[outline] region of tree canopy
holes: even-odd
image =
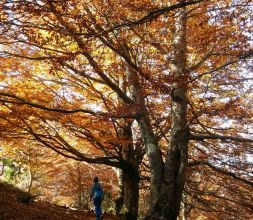
[[[216,0],[122,1],[86,0],[50,1],[44,0],[16,1],[0,0],[0,104],[0,135],[2,142],[21,147],[25,151],[29,143],[41,148],[48,148],[67,158],[94,164],[102,164],[122,169],[125,183],[124,201],[135,218],[138,211],[138,199],[126,197],[128,193],[137,195],[143,182],[147,181],[150,195],[149,209],[145,219],[175,219],[179,214],[193,218],[200,216],[216,219],[248,219],[252,212],[253,163],[252,150],[253,95],[252,90],[252,22],[253,6],[250,0]]]

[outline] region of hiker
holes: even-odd
[[[103,218],[101,206],[103,200],[104,194],[104,192],[100,184],[99,185],[99,181],[98,177],[95,177],[93,181],[94,183],[91,190],[90,197],[90,203],[93,198],[94,207],[95,205],[96,220],[102,220]]]

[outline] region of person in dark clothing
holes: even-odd
[[[99,181],[98,177],[95,177],[93,181],[94,183],[91,189],[90,196],[90,202],[93,198],[94,207],[95,205],[96,220],[102,220],[103,218],[101,206],[103,200],[104,194],[104,192],[100,184],[99,185]]]

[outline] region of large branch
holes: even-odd
[[[187,194],[192,195],[199,195],[199,199],[204,199],[206,195],[207,196],[210,197],[214,197],[222,200],[226,202],[228,201],[239,205],[244,206],[253,210],[253,206],[250,202],[243,200],[238,200],[238,198],[228,198],[224,196],[218,195],[218,193],[214,191],[204,191],[196,189],[192,189],[190,190],[184,190]]]
[[[65,148],[59,149],[57,148],[53,145],[44,140],[37,134],[33,132],[32,134],[37,141],[38,141],[46,147],[65,157],[74,159],[74,160],[87,162],[88,163],[99,164],[103,164],[115,167],[119,167],[119,162],[115,161],[114,162],[115,158],[111,157],[94,157],[96,158],[89,157],[86,155],[80,152],[74,148],[69,149]]]
[[[117,159],[118,158],[112,155],[107,155],[99,157],[95,155],[95,157],[89,157],[86,155],[80,152],[72,146],[57,132],[56,134],[56,138],[60,141],[67,151],[74,155],[78,156],[80,159],[88,163],[93,163],[111,165],[109,166],[119,167],[119,162],[116,161]],[[101,143],[100,150],[101,150],[106,154],[105,148]]]
[[[29,101],[13,94],[2,92],[0,92],[0,96],[2,96],[14,99],[16,101],[9,100],[5,99],[7,100],[0,99],[0,102],[10,103],[22,105],[27,105],[44,110],[53,112],[66,113],[75,113],[79,112],[86,113],[98,116],[99,115],[107,115],[107,113],[92,111],[92,110],[76,108],[77,109],[70,109],[56,108],[52,108],[39,104]]]
[[[191,134],[190,136],[190,140],[205,141],[203,140],[210,139],[214,139],[225,140],[229,140],[241,142],[253,142],[253,139],[240,137],[241,136],[229,136],[216,134],[210,133],[211,134],[201,135],[197,135]]]
[[[78,69],[71,65],[63,61],[60,61],[60,63],[68,69],[75,73],[76,74],[77,74],[85,78],[93,81],[98,83],[105,84],[105,82],[104,81],[93,77],[88,75],[88,74],[85,73],[85,71],[78,70]]]
[[[94,157],[90,157],[82,153],[73,147],[67,142],[62,140],[62,138],[58,141],[56,141],[56,144],[50,143],[50,140],[54,142],[55,142],[54,138],[52,139],[51,135],[47,136],[48,137],[43,137],[43,135],[37,133],[33,130],[31,126],[30,126],[24,121],[23,121],[25,124],[27,128],[26,130],[35,138],[35,140],[42,144],[44,146],[67,158],[71,158],[78,161],[84,161],[88,163],[101,164],[110,165],[108,166],[118,167],[120,166],[118,161],[115,159],[118,159],[114,157],[98,156]],[[55,137],[59,139],[59,136]]]
[[[125,92],[124,92],[106,75],[95,60],[88,52],[83,52],[84,56],[86,57],[90,64],[98,75],[101,77],[112,90],[117,93],[118,96],[126,103],[131,104],[135,102],[131,99],[131,98],[127,96]]]
[[[0,57],[4,56],[24,58],[24,59],[35,60],[39,61],[46,60],[58,59],[61,57],[53,56],[39,56],[35,57],[23,55],[17,53],[13,53],[6,51],[0,51]]]
[[[151,21],[156,19],[160,16],[167,13],[177,9],[191,5],[193,5],[201,2],[205,0],[194,0],[196,1],[185,2],[187,1],[182,1],[179,3],[172,5],[155,9],[152,10],[147,13],[146,15],[139,19],[125,22],[118,24],[107,30],[104,30],[95,34],[81,34],[84,35],[102,35],[106,33],[109,33],[115,30],[118,30],[125,27],[133,27],[139,25],[144,24]]]
[[[37,141],[45,147],[46,147],[65,157],[73,159],[79,161],[84,161],[88,163],[101,164],[103,164],[115,167],[120,167],[120,162],[119,162],[117,157],[112,155],[102,156],[97,156],[93,154],[92,156],[87,155],[82,153],[73,147],[58,134],[54,136],[51,135],[45,128],[41,126],[41,127],[46,134],[40,134],[36,133],[32,127],[24,120],[22,120],[25,126],[21,126],[20,124],[15,124],[7,118],[4,118],[0,116],[4,120],[20,129],[25,131],[26,132],[21,135],[23,136],[11,137],[12,138],[20,138],[24,140],[30,140],[34,141],[35,140]],[[29,135],[33,136],[32,137],[28,138]],[[11,138],[6,136],[3,138]],[[9,132],[8,135],[10,134]]]
[[[97,75],[103,80],[105,84],[109,86],[124,102],[129,104],[134,103],[132,99],[115,84],[101,68],[89,51],[89,50],[86,45],[81,38],[81,37],[76,35],[74,30],[69,23],[65,22],[63,18],[56,8],[52,2],[49,2],[51,11],[55,16],[61,25],[64,26],[69,33],[69,35],[73,37],[73,38],[82,50],[81,54],[83,54],[89,62],[89,63],[93,68]]]
[[[234,173],[229,171],[227,171],[221,168],[217,167],[213,165],[207,161],[196,161],[188,163],[188,166],[200,166],[202,165],[207,166],[213,170],[217,172],[231,177],[244,183],[248,185],[253,186],[253,182],[250,181],[246,179],[239,177]]]
[[[116,115],[109,113],[97,111],[93,111],[88,109],[84,109],[78,108],[74,109],[54,108],[49,107],[36,103],[29,101],[13,94],[2,92],[0,92],[0,102],[5,103],[10,103],[18,105],[27,105],[36,108],[51,112],[57,112],[65,114],[71,114],[81,112],[79,113],[84,113],[93,115],[98,117],[99,116],[110,118],[135,118],[137,117],[137,113],[128,113],[120,115],[121,114],[116,114]],[[15,100],[3,99],[1,98],[1,96],[14,99]]]
[[[133,100],[130,98],[107,76],[99,66],[92,56],[87,52],[84,52],[83,54],[87,59],[90,63],[90,64],[98,75],[103,79],[101,80],[97,79],[89,76],[83,72],[81,71],[79,71],[66,63],[63,63],[61,60],[60,63],[64,66],[65,66],[70,69],[76,73],[83,76],[96,82],[102,83],[108,85],[112,90],[118,94],[118,96],[124,100],[124,102],[129,103],[127,104],[133,103]],[[31,60],[38,60],[38,61],[42,60],[46,60],[59,59],[59,57],[45,56],[38,57],[26,56],[18,54],[11,53],[4,51],[2,51],[2,53],[10,56],[18,57]]]
[[[78,112],[90,114],[96,116],[101,116],[111,118],[134,118],[137,116],[134,114],[126,114],[118,115],[120,114],[114,115],[113,113],[109,113],[97,111],[93,111],[88,109],[84,109],[78,108],[74,109],[54,108],[49,107],[36,103],[29,101],[13,94],[2,92],[0,92],[0,102],[5,103],[10,103],[20,105],[27,105],[36,108],[51,112],[57,112],[67,114],[79,113]],[[2,99],[1,96],[14,99],[15,100]]]
[[[253,55],[253,50],[249,50],[248,52],[244,54],[237,57],[237,59],[231,60],[221,65],[214,69],[203,73],[191,79],[184,84],[186,84],[194,82],[194,81],[199,79],[206,75],[213,74],[216,72],[221,70],[227,67],[236,63],[237,63],[242,60],[246,60],[247,58],[251,58]]]

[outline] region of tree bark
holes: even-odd
[[[149,115],[146,107],[144,95],[141,86],[139,76],[137,71],[130,66],[128,64],[126,67],[126,74],[128,82],[130,86],[130,92],[134,101],[136,106],[138,106],[138,118],[136,119],[139,125],[145,147],[145,150],[149,159],[151,175],[151,183],[150,202],[151,210],[156,203],[159,196],[162,182],[163,170],[164,165],[163,163],[162,156],[157,139],[153,131]],[[126,45],[123,45],[123,50],[128,59],[133,60]]]
[[[120,212],[123,207],[124,206],[127,210],[127,216],[132,220],[136,220],[138,215],[139,190],[139,179],[140,181],[139,172],[139,166],[137,163],[136,165],[132,164],[125,160],[122,166],[123,169],[120,169],[118,176],[120,184],[120,192],[118,197],[115,201],[116,213],[116,215],[120,216]]]
[[[140,161],[137,160],[136,154],[138,154],[138,150],[134,149],[131,126],[133,122],[127,122],[129,123],[125,123],[125,125],[122,130],[123,134],[123,136],[129,140],[132,140],[122,151],[123,155],[122,171],[122,175],[124,188],[124,204],[128,212],[127,214],[128,218],[133,220],[137,219],[138,213],[139,191],[139,165]]]
[[[127,164],[127,166],[128,168],[123,170],[124,191],[124,204],[127,211],[126,215],[127,219],[136,220],[138,215],[138,211],[139,193],[139,171],[138,166]]]
[[[138,156],[141,152],[138,148],[134,146],[133,140],[132,127],[133,120],[126,120],[124,119],[118,123],[122,124],[121,125],[119,130],[118,135],[122,138],[129,141],[129,144],[126,145],[122,144],[122,156],[121,169],[118,176],[119,178],[119,182],[120,192],[118,197],[115,202],[116,210],[116,214],[119,215],[122,207],[124,206],[127,210],[126,219],[136,220],[138,215],[139,190],[139,166],[141,161]],[[127,87],[125,79],[120,78],[118,83],[121,90],[127,93]],[[128,66],[126,69],[126,75],[128,75]],[[124,104],[119,98],[119,104]],[[130,90],[129,92],[131,97],[133,95]],[[126,49],[125,52],[129,55],[128,51]]]
[[[124,203],[124,188],[123,173],[122,169],[118,168],[117,167],[116,174],[117,172],[118,181],[119,193],[116,199],[115,200],[115,207],[116,215],[119,216]]]
[[[186,68],[186,16],[185,9],[181,9],[175,23],[174,48],[173,70],[174,76],[174,82],[172,86],[171,99],[172,97],[171,112],[172,124],[170,134],[170,144],[164,168],[164,175],[161,176],[161,190],[151,207],[150,214],[146,219],[176,220],[179,214],[183,191],[185,182],[187,165],[188,155],[189,130],[187,124],[187,88],[185,84],[188,76]],[[152,178],[152,169],[156,169],[153,172],[161,172],[161,170],[151,164],[151,176]],[[151,188],[154,187],[152,182],[151,180]]]
[[[150,210],[154,209],[159,199],[160,192],[162,184],[162,180],[163,176],[164,166],[161,153],[157,141],[153,132],[151,124],[147,115],[143,114],[138,120],[141,130],[148,158],[150,166],[151,177],[150,188],[151,186],[150,193]]]

